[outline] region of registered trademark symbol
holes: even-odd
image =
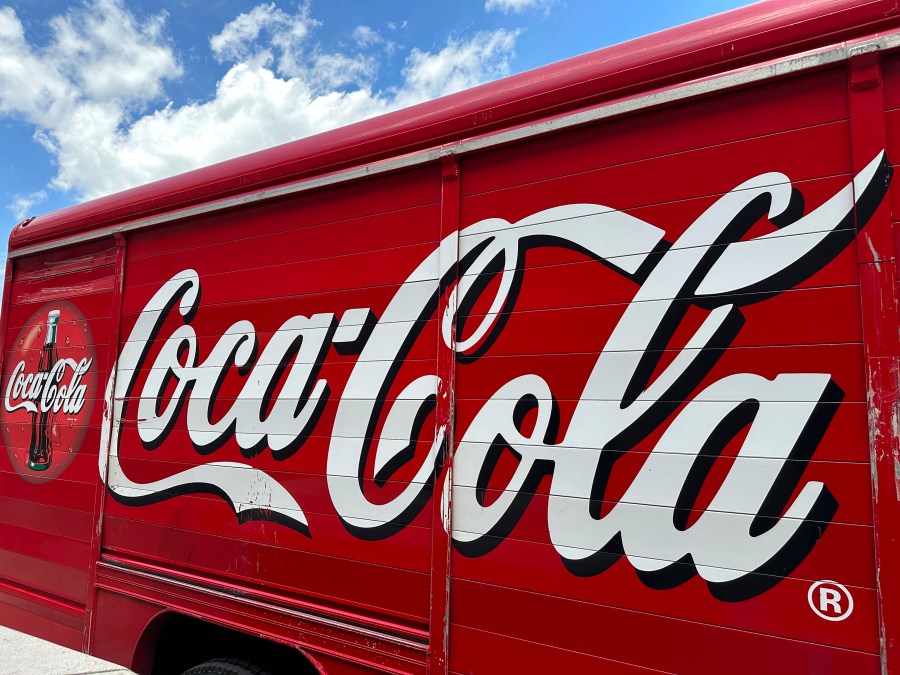
[[[808,593],[808,601],[811,608],[820,618],[830,621],[841,621],[849,617],[853,610],[854,605],[852,596],[846,587],[838,582],[827,580],[823,580],[813,583],[810,587]]]

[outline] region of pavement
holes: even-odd
[[[83,654],[4,627],[0,627],[0,675],[133,675],[131,671],[115,664],[100,660]]]

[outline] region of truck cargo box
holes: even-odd
[[[11,233],[0,321],[4,402],[0,459],[0,623],[147,673],[178,673],[219,658],[279,672],[360,673],[900,673],[900,427],[897,404],[900,375],[893,162],[900,156],[900,11],[892,1],[765,2],[314,137],[24,221]]]

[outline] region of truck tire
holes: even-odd
[[[191,668],[183,673],[183,675],[272,675],[269,671],[243,660],[226,658],[221,658],[208,661]]]

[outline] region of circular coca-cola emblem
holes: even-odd
[[[3,380],[4,404],[0,423],[11,463],[17,472],[29,482],[42,482],[56,477],[70,465],[84,441],[97,392],[97,366],[93,338],[87,321],[75,305],[66,301],[54,301],[43,306],[31,316],[7,351]]]

